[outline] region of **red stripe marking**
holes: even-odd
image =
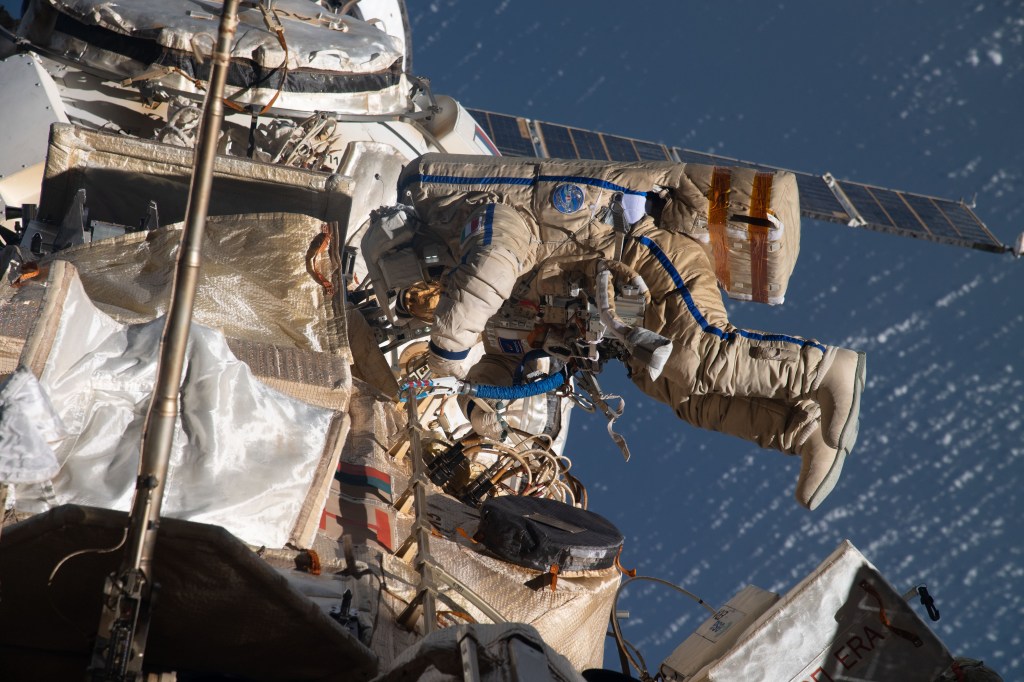
[[[382,471],[367,466],[341,462],[338,470],[343,473],[366,476],[374,478],[383,482],[390,486],[392,481],[390,475]]]

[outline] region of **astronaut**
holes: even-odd
[[[856,439],[865,370],[865,354],[789,335],[763,333],[738,328],[729,323],[718,285],[729,279],[739,296],[779,303],[793,263],[777,263],[792,246],[778,236],[788,227],[790,242],[798,239],[799,213],[793,176],[773,178],[750,171],[751,183],[729,185],[729,172],[704,166],[660,163],[625,164],[426,155],[407,167],[399,184],[399,199],[412,206],[419,221],[411,237],[370,231],[362,244],[371,277],[385,288],[397,282],[395,265],[413,254],[428,277],[440,274],[441,291],[433,317],[429,363],[434,374],[511,384],[511,372],[526,351],[545,346],[544,336],[560,328],[550,319],[551,292],[578,296],[577,288],[604,302],[600,317],[630,352],[625,360],[632,380],[644,393],[670,406],[681,419],[696,426],[737,436],[803,459],[794,497],[813,511],[833,489]],[[628,286],[644,295],[642,323],[623,325],[607,300]],[[505,339],[492,318],[507,318],[517,310],[537,316],[531,333]],[[479,432],[494,428],[493,411],[481,410],[467,415]],[[483,339],[486,354],[474,363],[470,350]],[[729,253],[730,244],[755,244],[747,254]]]

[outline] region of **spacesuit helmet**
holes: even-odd
[[[402,289],[398,293],[396,304],[396,314],[415,318],[428,323],[433,322],[434,312],[440,300],[442,286],[439,280],[433,281],[421,281],[410,285]]]

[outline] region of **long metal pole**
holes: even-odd
[[[398,623],[412,630],[418,615],[423,615],[422,634],[429,635],[436,627],[436,607],[435,596],[436,586],[433,574],[433,561],[429,549],[430,527],[426,494],[427,476],[423,454],[416,388],[407,388],[407,412],[413,473],[411,485],[413,493],[415,520],[413,530],[417,546],[415,565],[420,575],[416,596],[397,618]]]
[[[139,474],[131,511],[125,553],[118,574],[108,579],[98,635],[90,670],[93,680],[141,680],[142,658],[145,646],[152,579],[150,571],[156,541],[165,483],[177,417],[180,386],[201,260],[201,247],[208,210],[214,165],[223,115],[223,97],[232,44],[237,26],[238,0],[225,0],[212,62],[211,74],[194,159],[188,203],[166,322],[161,339],[156,383],[143,431]]]
[[[231,47],[237,26],[237,8],[240,0],[226,0],[213,60],[211,77],[195,152],[192,179],[168,312],[160,346],[160,355],[155,388],[142,436],[140,478],[132,511],[133,528],[138,527],[129,537],[129,555],[133,565],[145,569],[151,560],[163,495],[163,490],[178,412],[179,391],[201,262],[201,251],[210,198],[214,165],[224,112],[223,97]],[[140,498],[148,503],[139,505]]]

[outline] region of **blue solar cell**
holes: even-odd
[[[600,135],[594,132],[575,128],[569,130],[570,131],[580,158],[584,159],[605,160],[609,158],[602,143]]]
[[[548,154],[552,158],[564,158],[569,159],[580,158],[573,141],[567,127],[541,122],[539,124],[541,136]]]
[[[528,135],[524,135],[524,126],[520,119],[506,115],[476,110],[469,110],[471,115],[478,121],[503,155],[516,156],[535,156],[533,145]]]
[[[799,191],[801,213],[808,217],[846,224],[851,219],[822,177],[803,173],[795,173]]]
[[[866,187],[855,183],[849,183],[844,181],[838,183],[859,214],[868,222],[881,227],[891,228],[896,227],[891,220]],[[918,231],[924,231],[919,226]]]
[[[954,225],[946,218],[936,204],[928,197],[904,193],[903,198],[916,215],[925,223],[933,234],[938,235],[959,238],[964,237],[956,229]]]
[[[899,192],[877,188],[869,188],[869,191],[890,219],[891,224],[897,228],[909,230],[914,232],[925,231],[931,231],[931,225],[924,222],[914,213],[906,202],[901,197]]]
[[[609,153],[611,160],[629,162],[641,160],[630,139],[605,134],[602,136],[606,147]]]
[[[979,241],[991,241],[996,243],[993,236],[981,223],[968,207],[958,202],[934,198],[933,202],[937,207],[954,226],[957,232],[966,237]]]

